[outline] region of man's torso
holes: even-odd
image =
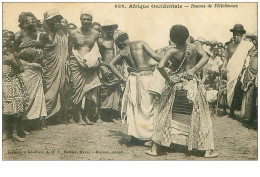
[[[109,64],[114,57],[114,41],[112,40],[107,40],[103,38],[101,38],[98,40],[99,50],[100,48],[100,53],[102,57],[102,59],[104,62]]]
[[[140,69],[141,68],[145,68],[149,67],[148,57],[146,52],[144,50],[143,46],[143,42],[141,41],[134,41],[136,42],[131,42],[130,45],[124,48],[121,53],[122,55],[125,59],[128,65],[131,67]]]
[[[96,35],[90,31],[85,34],[82,33],[80,29],[77,29],[73,34],[73,38],[72,36],[73,41],[74,49],[77,50],[80,55],[83,55],[89,52],[90,52],[96,41]]]
[[[188,53],[184,62],[178,73],[181,73],[188,70],[192,68],[196,65],[197,61],[197,56],[198,56],[196,48],[197,47],[193,44],[189,44],[190,46]],[[184,56],[185,51],[180,50],[176,48],[177,52],[175,52],[174,56],[172,56],[170,60],[171,60],[172,64],[172,71],[176,71],[178,69],[182,62],[184,58],[183,54]]]

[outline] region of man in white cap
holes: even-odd
[[[48,11],[44,13],[44,20],[47,29],[41,34],[40,39],[43,45],[43,52],[44,56],[43,63],[43,82],[47,111],[47,118],[53,117],[58,115],[57,119],[51,119],[55,122],[59,123],[65,115],[64,99],[66,99],[64,95],[65,71],[65,67],[66,61],[68,57],[68,39],[66,35],[60,29],[61,25],[61,21],[63,18],[59,13],[59,11],[55,9]]]
[[[130,140],[136,140],[132,137],[142,140],[151,140],[153,132],[153,126],[154,106],[154,100],[152,95],[150,94],[149,89],[150,83],[152,79],[153,73],[152,69],[150,68],[148,58],[149,60],[149,56],[157,61],[160,61],[161,56],[155,53],[148,44],[143,41],[138,41],[130,42],[127,33],[119,31],[116,31],[115,36],[115,42],[118,47],[121,51],[113,58],[109,65],[109,67],[114,74],[122,81],[126,81],[126,86],[124,94],[122,101],[122,107],[121,112],[126,113],[128,125],[128,134],[133,138]],[[124,78],[117,68],[116,65],[122,62],[124,59],[129,66],[128,72],[129,70],[129,75],[128,79]]]
[[[90,106],[86,111],[86,106],[94,105],[95,113],[97,117],[97,122],[101,122],[99,113],[98,104],[98,88],[101,84],[97,72],[98,60],[101,56],[100,55],[98,46],[97,41],[100,36],[97,34],[96,30],[92,29],[92,21],[93,17],[90,11],[83,10],[81,13],[80,20],[82,25],[83,26],[70,32],[69,38],[70,70],[71,75],[72,95],[73,106],[74,118],[80,125],[91,125],[94,123],[89,120]]]
[[[119,103],[121,92],[121,86],[119,80],[107,67],[101,65],[100,70],[100,79],[102,84],[100,88],[100,106],[101,116],[103,120],[111,121],[115,121],[115,117],[119,116]],[[112,59],[116,56],[118,50],[115,44],[113,36],[115,31],[118,27],[118,25],[111,20],[106,20],[102,27],[102,28],[104,32],[105,33],[103,37],[98,39],[98,44],[101,56],[102,56],[102,61],[108,64],[110,63]]]

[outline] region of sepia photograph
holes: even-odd
[[[178,161],[258,161],[258,2],[252,2],[121,2],[2,2],[2,161]]]

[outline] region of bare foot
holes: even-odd
[[[24,132],[25,135],[30,135],[32,133],[25,131]]]
[[[95,122],[97,123],[101,123],[104,122],[100,119],[99,119]]]
[[[156,157],[157,156],[157,152],[155,150],[154,152],[151,150],[149,150],[145,152],[145,154]]]
[[[117,123],[118,122],[117,119],[112,119],[113,124],[114,123]]]
[[[144,144],[145,147],[152,147],[152,141],[151,140],[146,142]]]
[[[25,141],[25,139],[20,137],[16,134],[15,133],[12,135],[12,139],[16,141],[23,142]]]
[[[95,124],[88,119],[86,119],[86,125],[92,125]]]
[[[69,119],[69,124],[74,124],[75,123],[73,119]]]
[[[204,158],[213,158],[218,157],[218,153],[217,153],[212,150],[206,150],[206,154],[205,152]]]
[[[81,125],[87,125],[86,122],[85,122],[82,120],[80,120],[78,124]]]

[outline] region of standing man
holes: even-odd
[[[46,102],[47,110],[47,118],[52,117],[58,113],[60,113],[56,121],[60,122],[62,117],[67,115],[60,115],[65,112],[63,111],[64,104],[62,99],[66,99],[64,95],[65,71],[65,64],[68,57],[68,40],[66,35],[60,29],[61,21],[63,18],[59,13],[59,11],[55,9],[48,11],[44,13],[44,19],[47,28],[45,32],[41,33],[40,40],[43,44],[44,48],[43,49],[44,60],[43,58],[43,82]]]
[[[233,34],[233,40],[235,41],[227,45],[226,56],[224,60],[223,67],[227,72],[227,103],[230,108],[230,117],[234,117],[234,110],[237,108],[241,107],[242,98],[241,81],[240,82],[242,69],[249,50],[253,47],[253,44],[250,42],[242,40],[242,36],[247,32],[244,29],[243,25],[239,24],[237,24],[230,30]]]
[[[24,81],[29,93],[30,101],[25,112],[26,121],[27,120],[41,119],[43,128],[45,128],[45,124],[44,120],[47,115],[45,99],[43,88],[42,73],[42,68],[41,66],[43,58],[43,53],[42,46],[38,40],[37,42],[37,29],[36,31],[37,20],[35,16],[30,12],[22,12],[19,17],[19,26],[21,30],[15,34],[15,42],[16,50],[23,65],[25,70],[22,74]]]
[[[149,66],[149,56],[159,62],[161,57],[152,50],[148,44],[143,41],[139,41],[129,42],[128,34],[120,31],[115,34],[115,40],[116,44],[121,51],[114,58],[110,63],[109,66],[112,72],[122,81],[126,81],[126,86],[122,102],[122,108],[121,112],[126,113],[128,125],[128,135],[132,135],[131,136],[141,140],[151,140],[153,132],[154,101],[153,96],[149,92],[149,88],[153,73],[152,69]],[[125,60],[129,66],[129,75],[128,79],[124,78],[117,68],[116,65],[122,62],[122,60]]]
[[[98,88],[101,84],[97,74],[97,70],[98,60],[101,57],[97,43],[98,38],[100,37],[96,31],[101,31],[101,29],[99,28],[92,29],[92,21],[93,17],[91,11],[82,11],[81,13],[80,20],[82,25],[83,26],[70,32],[69,39],[70,68],[71,73],[72,91],[72,98],[74,106],[73,109],[74,114],[74,118],[78,120],[81,125],[90,125],[94,124],[89,119],[90,108],[91,109],[90,105],[94,105],[95,112],[97,116],[97,122],[100,122],[100,119],[98,107]],[[87,109],[86,113],[86,106],[90,106]]]
[[[121,86],[119,80],[107,67],[101,65],[100,70],[100,79],[102,84],[100,88],[100,102],[101,100],[100,107],[103,121],[106,117],[106,120],[111,121],[115,121],[115,117],[119,116],[119,103],[121,92]],[[110,20],[108,20],[104,22],[106,23],[102,26],[102,28],[105,34],[102,38],[99,38],[98,43],[99,48],[101,56],[102,56],[102,61],[108,64],[110,63],[112,59],[116,56],[117,52],[117,48],[115,44],[113,36],[115,31],[118,27],[119,26]]]

